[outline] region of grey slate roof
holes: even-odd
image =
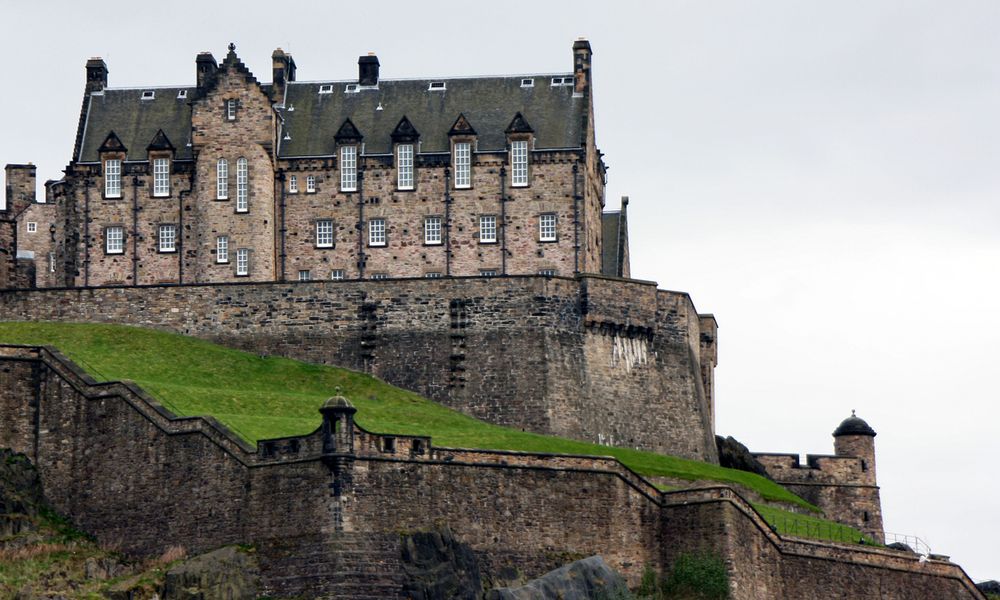
[[[623,277],[623,265],[625,250],[627,242],[627,217],[622,211],[602,212],[602,275],[618,277]]]
[[[520,75],[515,76],[439,79],[379,80],[377,89],[362,89],[355,93],[345,93],[346,86],[357,81],[315,82],[293,82],[288,85],[284,109],[285,130],[292,140],[280,140],[279,155],[283,157],[333,155],[336,150],[334,136],[346,118],[350,118],[362,135],[366,154],[387,154],[391,152],[391,133],[405,115],[420,134],[420,152],[450,152],[448,133],[460,114],[464,114],[478,135],[479,151],[504,150],[506,142],[505,131],[519,111],[535,130],[535,149],[582,147],[585,98],[573,96],[573,86],[550,86],[552,75]],[[444,91],[429,91],[431,81],[446,83]],[[320,85],[333,85],[332,94],[319,94]],[[534,87],[520,87],[523,78],[534,78]]]
[[[80,156],[74,158],[81,162],[99,162],[98,149],[112,130],[127,148],[126,160],[145,160],[147,156],[147,147],[161,128],[176,150],[176,159],[191,159],[191,150],[189,146],[191,123],[191,109],[188,103],[194,96],[196,87],[173,87],[165,88],[108,89],[90,96]],[[155,91],[155,97],[151,100],[141,100],[144,90]],[[177,98],[179,90],[187,90],[188,98],[182,99]]]

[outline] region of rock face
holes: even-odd
[[[6,449],[0,449],[0,537],[6,537],[34,528],[32,518],[36,516],[43,498],[41,482],[38,473],[25,455]]]
[[[482,581],[477,558],[469,546],[456,540],[449,530],[442,531],[420,532],[405,536],[402,540],[402,550],[403,568],[407,578],[403,591],[405,596],[414,600],[475,600],[482,596]]]
[[[259,568],[256,560],[253,556],[234,547],[229,546],[190,559],[174,567],[167,572],[164,583],[163,600],[207,600],[211,599],[240,600],[252,600],[257,597],[258,589]]]
[[[590,600],[596,597],[611,596],[616,593],[628,591],[624,581],[600,556],[593,556],[575,562],[552,571],[520,587],[514,588],[501,588],[489,591],[487,600]]]
[[[730,468],[746,471],[758,474],[766,478],[771,479],[764,466],[754,457],[747,447],[731,436],[725,438],[717,435],[716,440],[720,466]]]

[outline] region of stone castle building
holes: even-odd
[[[564,73],[493,77],[384,80],[375,55],[360,56],[358,78],[345,81],[298,82],[295,61],[279,48],[273,54],[272,84],[261,84],[240,60],[233,45],[220,65],[209,52],[197,55],[194,86],[113,89],[108,84],[108,67],[99,57],[87,61],[85,91],[73,155],[63,180],[46,184],[46,199],[24,217],[20,248],[35,259],[35,286],[52,287],[415,277],[600,274],[629,277],[625,210],[604,215],[605,167],[595,141],[590,43],[580,39],[573,44],[573,69]],[[8,186],[33,189],[34,168],[12,164],[7,170]]]

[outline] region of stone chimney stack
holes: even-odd
[[[296,68],[295,63],[291,55],[284,52],[281,48],[277,48],[272,54],[272,80],[273,84],[272,89],[273,100],[278,103],[282,100],[287,83],[295,81]]]
[[[101,57],[95,57],[88,60],[86,64],[87,81],[86,82],[86,93],[88,94],[92,92],[104,90],[107,86],[108,82],[108,69],[106,64]]]
[[[5,166],[6,186],[5,194],[7,218],[14,219],[36,201],[36,166],[30,164],[9,164]]]
[[[368,55],[359,57],[358,63],[359,67],[359,85],[364,86],[373,86],[377,85],[379,77],[379,70],[380,64],[376,55],[372,51]]]
[[[574,91],[577,94],[588,94],[591,88],[591,74],[592,50],[589,41],[583,38],[580,38],[573,43],[574,65],[574,76],[575,80]]]
[[[218,70],[218,65],[216,60],[210,52],[202,52],[197,55],[196,60],[196,77],[197,87],[199,91],[203,90],[208,84]]]

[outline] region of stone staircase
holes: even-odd
[[[298,596],[312,598],[358,600],[402,598],[403,575],[398,534],[368,534],[339,532],[331,535],[267,541],[257,545],[261,569],[262,593],[281,597]]]

